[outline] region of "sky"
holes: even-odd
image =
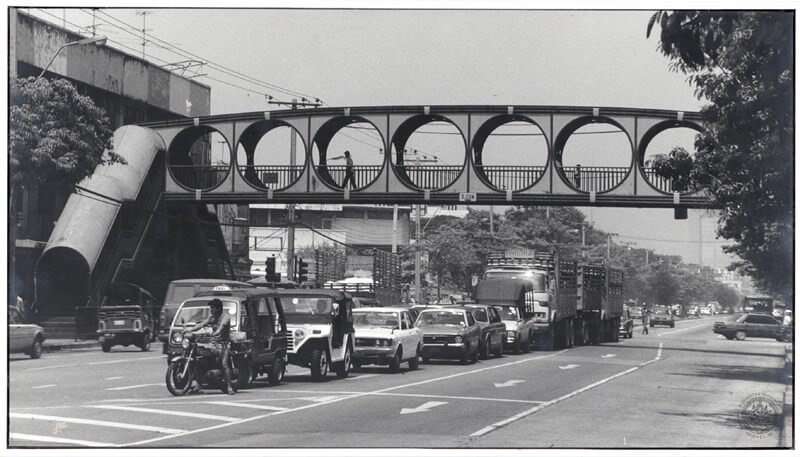
[[[303,96],[321,99],[328,106],[436,105],[563,105],[644,108],[695,111],[703,107],[683,75],[670,71],[668,60],[657,51],[657,38],[646,39],[646,25],[653,11],[517,10],[221,9],[102,9],[93,16],[91,10],[53,8],[43,11],[32,8],[31,13],[71,29],[96,25],[97,33],[109,37],[109,45],[141,57],[141,30],[145,18],[146,58],[158,64],[187,60],[185,50],[206,61],[227,68],[227,75],[206,66],[197,69],[197,80],[212,87],[211,114],[280,109],[267,103],[267,94],[284,101]],[[700,263],[701,249],[704,266],[725,267],[729,261],[720,249],[726,241],[714,239],[715,214],[691,209],[689,220],[674,221],[671,209],[587,208],[582,209],[598,228],[618,234],[617,241],[683,256],[687,262]],[[588,126],[586,134],[569,141],[564,154],[565,165],[629,166],[631,149],[623,135],[615,134],[613,125]],[[544,164],[545,148],[535,126],[522,123],[503,127],[495,133],[517,134],[489,138],[484,159],[491,164]],[[420,158],[459,165],[464,162],[464,145],[451,126],[446,123],[422,126],[407,146],[420,152]],[[333,139],[332,151],[350,149],[358,164],[380,164],[382,151],[370,124],[359,124]],[[288,164],[288,127],[260,143],[255,162]],[[692,152],[692,131],[675,131],[654,142],[647,156],[679,145]],[[225,144],[219,143],[214,155],[219,161],[228,156]]]

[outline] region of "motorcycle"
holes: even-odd
[[[197,335],[187,332],[180,334],[181,344],[184,350],[182,355],[177,356],[170,360],[166,374],[166,384],[170,393],[175,396],[182,396],[189,392],[192,386],[192,382],[196,381],[199,385],[216,385],[225,393],[227,393],[227,386],[225,382],[223,370],[219,365],[217,354],[199,345]],[[236,362],[243,357],[231,347],[228,362],[231,375],[231,387],[234,392],[238,391],[239,381],[239,366],[247,361]]]

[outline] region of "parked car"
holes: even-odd
[[[502,321],[499,308],[494,306],[472,303],[463,305],[466,309],[470,310],[475,320],[481,329],[481,337],[479,350],[479,354],[482,359],[488,359],[492,355],[498,357],[502,357],[503,348],[503,344],[506,334],[506,326]]]
[[[380,301],[375,298],[369,297],[365,297],[353,296],[352,299],[354,308],[375,307],[382,307]]]
[[[756,314],[748,313],[740,316],[732,322],[724,322],[720,321],[714,323],[713,332],[724,336],[729,340],[735,339],[739,340],[743,340],[749,337],[758,337],[773,338],[779,341],[784,341],[789,335],[787,329],[781,325],[781,321],[768,314]]]
[[[468,309],[461,307],[447,307],[427,309],[421,312],[416,323],[423,333],[422,359],[425,363],[431,359],[456,359],[464,363],[471,362],[475,364],[478,360],[478,354],[481,335],[481,329]]]
[[[287,352],[287,334],[286,321],[280,299],[275,290],[263,288],[250,288],[246,289],[232,289],[201,292],[195,297],[184,301],[174,316],[168,339],[168,364],[182,355],[183,330],[205,320],[210,311],[208,302],[216,298],[223,302],[223,312],[229,313],[231,322],[230,336],[233,350],[241,356],[236,367],[238,371],[238,388],[245,388],[260,375],[267,375],[269,383],[273,385],[279,384],[284,377]],[[194,333],[209,334],[212,330],[207,327]]]
[[[697,306],[692,306],[687,309],[686,316],[688,318],[699,318],[699,307]]]
[[[222,279],[213,279],[200,278],[196,279],[186,279],[174,280],[168,285],[164,300],[159,313],[159,322],[158,339],[164,343],[164,354],[166,351],[169,331],[175,314],[183,302],[188,299],[195,297],[198,293],[213,290],[218,286],[226,286],[232,289],[255,288],[255,284],[244,282]]]
[[[353,325],[355,329],[355,344],[352,361],[353,369],[358,369],[364,364],[389,365],[391,372],[399,372],[399,365],[404,361],[408,361],[409,369],[414,370],[418,369],[422,348],[422,330],[415,326],[408,309],[391,307],[371,307],[353,309]]]
[[[633,331],[634,321],[632,317],[630,309],[626,307],[623,310],[623,312],[620,318],[619,333],[623,338],[628,338],[628,339],[633,337]]]
[[[700,316],[710,316],[712,315],[712,311],[710,307],[706,306],[702,307],[701,306],[699,313]]]
[[[11,312],[8,312],[8,333],[9,353],[24,353],[35,359],[41,358],[42,352],[42,347],[45,337],[43,328],[35,324],[27,324],[21,323],[18,316]]]
[[[288,363],[298,366],[310,368],[312,379],[319,381],[326,379],[329,369],[334,369],[338,378],[347,378],[352,364],[352,356],[354,348],[353,303],[351,295],[340,290],[326,289],[279,289],[278,293],[286,316],[288,332]]]
[[[156,330],[156,321],[154,316],[156,304],[155,298],[148,292],[140,287],[129,283],[118,282],[108,284],[103,291],[103,297],[98,312],[98,327],[97,331],[103,352],[109,352],[114,345],[136,345],[143,351],[149,351],[151,341],[155,340]]]
[[[657,325],[661,325],[668,326],[674,328],[675,324],[674,317],[670,309],[666,307],[654,307],[650,315],[650,327],[653,327]]]

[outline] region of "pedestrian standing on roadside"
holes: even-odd
[[[643,329],[642,334],[647,334],[649,333],[648,329],[649,323],[649,309],[643,307],[642,312],[642,321]]]
[[[353,171],[353,161],[350,154],[349,150],[344,152],[344,155],[335,157],[331,157],[330,160],[335,160],[344,159],[346,163],[345,177],[342,183],[342,188],[347,188],[348,182],[354,190],[357,186]]]

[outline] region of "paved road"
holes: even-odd
[[[632,341],[498,358],[471,365],[451,363],[422,364],[420,370],[389,374],[384,369],[367,367],[347,379],[313,383],[304,369],[291,366],[284,384],[272,388],[261,382],[231,398],[215,391],[178,398],[169,395],[164,385],[165,361],[158,346],[148,353],[118,348],[108,355],[95,350],[48,355],[38,361],[14,357],[10,363],[10,446],[102,446],[345,447],[771,447],[786,446],[779,429],[753,434],[737,414],[749,394],[766,394],[782,402],[787,378],[782,368],[787,345],[765,339],[726,341],[711,333],[712,319],[679,321],[674,329],[657,328],[642,336],[639,327]]]

